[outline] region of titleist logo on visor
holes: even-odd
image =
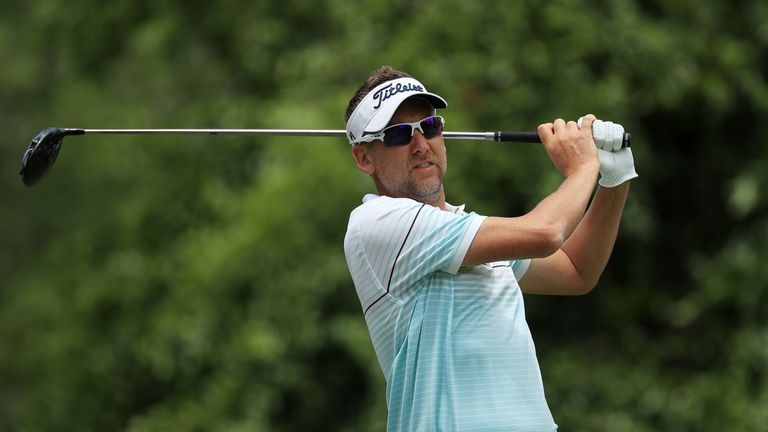
[[[406,92],[423,92],[424,88],[419,85],[410,83],[406,84],[399,83],[395,85],[390,84],[374,92],[372,96],[376,103],[373,109],[378,109],[385,100],[399,93]]]

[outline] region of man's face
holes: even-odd
[[[442,134],[428,140],[418,130],[414,130],[410,143],[402,146],[385,147],[382,141],[374,141],[370,145],[362,144],[357,145],[352,149],[359,169],[372,176],[380,194],[392,197],[406,197],[443,208],[445,200],[443,180],[447,167],[446,151]],[[418,121],[433,115],[433,107],[424,99],[412,98],[400,105],[390,121],[389,125]]]

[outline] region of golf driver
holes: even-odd
[[[100,134],[198,134],[221,135],[250,135],[328,137],[346,137],[345,130],[289,129],[92,129],[58,128],[51,127],[43,130],[33,138],[22,158],[20,173],[23,183],[28,187],[35,184],[50,171],[58,156],[64,137],[71,135]],[[447,139],[472,140],[481,140],[503,142],[519,142],[540,143],[537,132],[508,132],[504,131],[490,132],[446,132],[442,135]],[[621,148],[630,147],[630,134],[624,132],[623,127],[609,122],[603,122],[607,128],[608,132],[594,135],[596,140],[621,139]],[[597,131],[593,127],[593,134]]]

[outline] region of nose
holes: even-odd
[[[410,144],[413,153],[421,153],[425,152],[429,150],[429,145],[427,140],[424,136],[418,129],[414,129]]]

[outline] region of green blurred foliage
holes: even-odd
[[[7,0],[0,18],[0,197],[0,431],[159,430],[379,431],[385,424],[384,381],[374,355],[341,250],[347,215],[373,187],[354,167],[344,140],[240,137],[83,137],[67,139],[55,169],[37,187],[25,189],[16,174],[23,148],[36,131],[48,126],[99,128],[203,127],[340,128],[347,99],[373,68],[386,63],[410,72],[449,100],[448,127],[454,130],[532,129],[557,117],[574,118],[587,112],[622,123],[632,133],[638,172],[613,258],[596,291],[579,298],[527,297],[528,312],[554,417],[564,431],[756,431],[768,424],[768,241],[768,148],[762,143],[768,132],[768,5],[763,1],[615,0],[385,2],[371,1],[196,2]],[[542,150],[533,146],[478,143],[449,143],[448,199],[485,214],[518,215],[530,208],[561,181]]]

